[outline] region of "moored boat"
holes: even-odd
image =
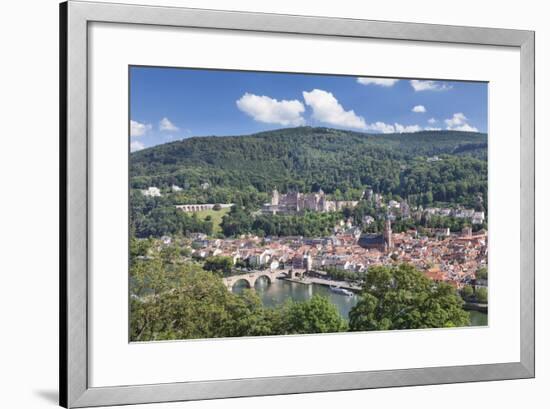
[[[334,286],[331,286],[329,287],[331,291],[337,294],[339,294],[347,296],[353,296],[354,294],[352,291],[338,287]]]

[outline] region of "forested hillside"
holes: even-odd
[[[331,198],[338,200],[358,200],[367,187],[383,195],[408,199],[411,205],[429,205],[434,202],[459,204],[474,207],[486,202],[487,188],[487,134],[451,131],[431,131],[412,133],[375,135],[325,128],[298,127],[266,132],[244,136],[216,137],[197,137],[157,146],[130,154],[130,183],[132,189],[142,189],[152,185],[167,190],[173,183],[184,190],[156,200],[142,198],[140,194],[132,196],[133,215],[137,218],[152,211],[160,212],[159,201],[163,212],[175,217],[173,205],[189,203],[233,203],[253,209],[268,201],[271,190],[313,192],[323,189]],[[205,230],[197,221],[187,220],[192,229]]]
[[[240,189],[253,188],[259,192],[268,192],[275,187],[283,192],[294,189],[303,192],[315,191],[321,188],[329,194],[339,191],[343,194],[352,189],[361,189],[369,185],[375,192],[398,194],[404,196],[432,191],[438,200],[451,199],[462,194],[464,190],[479,191],[486,182],[487,134],[449,131],[433,131],[408,134],[372,135],[334,129],[301,127],[236,137],[201,137],[170,143],[133,153],[131,157],[131,187],[144,188],[151,185],[165,187],[174,184],[192,189],[207,181],[212,187],[224,187]],[[449,154],[445,160],[427,162],[426,157]],[[220,197],[215,202],[225,201]]]

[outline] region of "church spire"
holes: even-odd
[[[393,248],[393,240],[392,235],[391,222],[389,218],[387,218],[385,222],[384,233],[383,235],[387,249],[389,249]]]

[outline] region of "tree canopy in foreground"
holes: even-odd
[[[469,317],[467,312],[462,309],[463,302],[452,285],[432,281],[411,265],[402,264],[398,266],[384,266],[370,268],[358,303],[350,312],[349,316],[350,320],[349,325],[351,331],[360,331],[435,328],[467,326],[469,322]]]

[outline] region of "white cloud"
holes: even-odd
[[[448,127],[456,126],[464,124],[467,120],[466,116],[462,113],[454,113],[452,118],[444,120]]]
[[[412,108],[412,112],[419,113],[424,113],[426,112],[426,108],[422,105],[417,105]]]
[[[438,121],[434,118],[430,118],[429,120],[428,118],[428,123],[433,125],[434,124]]]
[[[175,125],[166,117],[165,117],[161,119],[159,123],[159,130],[162,131],[177,131],[180,129]]]
[[[334,96],[332,93],[318,89],[314,89],[309,92],[304,91],[303,96],[306,104],[312,108],[313,112],[313,116],[316,120],[333,125],[350,128],[363,129],[367,129],[366,123],[363,117],[356,115],[353,110],[346,111]]]
[[[145,146],[142,142],[138,141],[132,141],[130,145],[130,149],[132,153],[133,152],[141,150],[145,148]]]
[[[152,128],[151,124],[147,124],[138,122],[131,119],[130,124],[130,136],[133,137],[139,137],[145,135],[148,131],[152,129]]]
[[[390,124],[385,123],[380,121],[367,125],[367,130],[386,134],[393,133],[411,133],[420,131],[423,129],[418,125],[403,125],[398,123]]]
[[[417,132],[421,130],[422,128],[418,125],[408,125],[406,126],[396,123],[394,125],[397,133],[408,133]]]
[[[399,81],[398,79],[384,78],[375,78],[361,77],[357,77],[357,82],[363,85],[372,85],[370,84],[386,87],[390,87],[394,85],[395,83]]]
[[[286,126],[290,125],[295,126],[303,125],[305,121],[301,115],[305,110],[304,104],[297,100],[283,100],[279,101],[267,96],[260,96],[248,93],[245,93],[241,98],[236,101],[236,105],[240,110],[253,118],[254,120],[265,123],[272,123]]]
[[[439,131],[442,129],[438,127],[425,127],[424,130],[429,131]]]
[[[384,123],[384,122],[379,121],[374,123],[367,125],[367,130],[382,133],[395,133],[395,128],[393,125]]]
[[[412,87],[415,91],[441,91],[448,90],[452,88],[452,86],[443,83],[439,81],[427,80],[411,80],[410,83]]]
[[[468,124],[464,124],[453,128],[451,129],[457,131],[472,132],[478,132],[478,129],[475,127]],[[448,129],[450,129],[449,127]]]
[[[462,113],[454,113],[452,118],[446,119],[445,118],[445,122],[447,126],[447,130],[463,131],[474,132],[478,132],[477,128],[469,124],[466,116]]]

